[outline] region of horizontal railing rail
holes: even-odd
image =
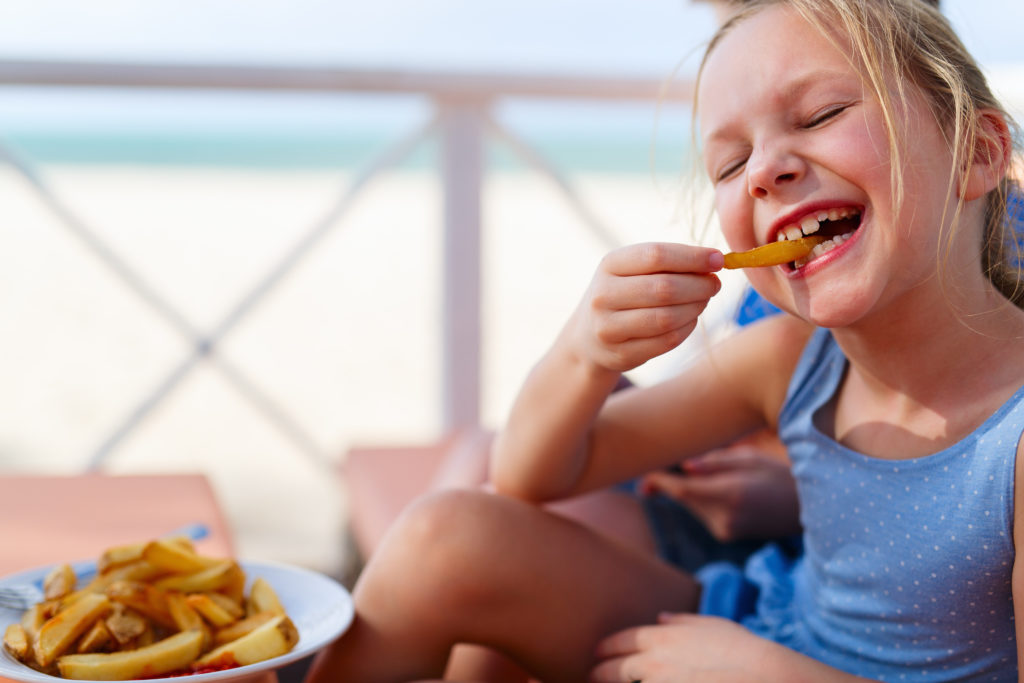
[[[435,112],[432,120],[392,145],[355,172],[353,180],[326,215],[297,239],[219,322],[206,331],[198,330],[160,295],[143,274],[129,265],[67,206],[25,160],[2,148],[0,158],[18,171],[75,238],[85,243],[101,263],[176,329],[190,343],[191,351],[133,406],[89,456],[87,469],[96,469],[202,359],[209,361],[277,430],[319,466],[329,465],[330,458],[302,426],[300,420],[263,393],[220,353],[219,343],[337,224],[360,191],[380,173],[402,162],[424,141],[433,136],[440,140],[438,173],[444,199],[442,366],[442,426],[447,429],[477,425],[480,421],[481,341],[480,291],[481,195],[486,167],[484,145],[487,138],[505,145],[527,165],[551,181],[581,220],[605,246],[615,246],[613,234],[584,202],[566,175],[535,148],[494,119],[491,109],[499,99],[514,98],[603,101],[687,102],[694,86],[689,78],[656,79],[640,77],[438,72],[265,65],[18,60],[0,60],[0,86],[88,87],[232,91],[236,90],[421,95],[433,101]]]
[[[421,94],[444,100],[484,100],[503,97],[656,101],[687,101],[691,97],[693,82],[689,77],[651,78],[636,76],[613,76],[453,72],[237,64],[144,63],[85,61],[14,60],[0,60],[0,84],[134,88],[161,88]]]

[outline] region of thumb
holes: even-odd
[[[659,493],[675,498],[684,497],[689,489],[689,482],[686,476],[675,472],[667,471],[657,471],[645,475],[640,481],[640,491],[647,496]]]

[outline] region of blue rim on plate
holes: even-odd
[[[159,681],[172,681],[176,683],[203,683],[247,677],[276,669],[314,654],[341,636],[350,625],[354,617],[354,607],[349,592],[333,579],[312,570],[279,563],[252,561],[238,561],[247,576],[247,590],[253,579],[263,577],[274,589],[299,632],[299,641],[289,653],[262,662],[220,671],[185,676],[146,679],[147,683]],[[0,676],[28,683],[51,683],[68,680],[39,672],[19,662],[0,646]],[[0,587],[4,586],[31,583],[39,586],[53,565],[20,572],[0,579]],[[83,561],[71,564],[80,580],[86,580],[95,574],[95,561]],[[0,609],[0,633],[10,624],[19,621],[21,615],[16,611]]]

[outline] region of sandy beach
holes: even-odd
[[[222,338],[215,359],[187,365],[193,347],[183,327],[205,335],[261,280],[279,257],[326,214],[350,180],[343,171],[67,165],[45,167],[43,177],[60,201],[161,299],[164,313],[127,288],[14,171],[0,170],[0,220],[4,351],[0,366],[0,470],[62,473],[82,470],[144,399],[160,396],[142,420],[110,448],[102,467],[111,473],[197,471],[208,474],[235,528],[240,556],[296,563],[336,575],[345,567],[346,491],[335,470],[352,444],[417,443],[440,435],[440,367],[441,199],[434,176],[425,171],[397,171],[379,177],[307,257]],[[587,284],[605,249],[548,181],[530,172],[491,173],[484,188],[483,271],[482,419],[486,427],[499,425],[523,376],[552,339]],[[678,180],[646,174],[591,174],[573,176],[579,194],[621,242],[688,239],[689,221],[681,219]],[[639,382],[654,379],[680,362],[678,354],[635,373]],[[304,447],[266,416],[281,415],[309,440]],[[157,391],[184,362],[187,372],[162,395]]]

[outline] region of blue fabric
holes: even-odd
[[[762,318],[781,312],[781,310],[759,295],[756,290],[748,286],[745,294],[739,306],[736,316],[737,325],[744,326]]]
[[[894,461],[869,457],[846,448],[820,432],[814,424],[814,414],[834,397],[846,369],[846,361],[828,330],[816,331],[798,364],[780,420],[780,435],[789,450],[800,494],[805,553],[796,559],[771,546],[749,558],[743,572],[707,567],[703,601],[713,613],[728,614],[755,632],[842,670],[884,681],[1017,681],[1017,666],[1010,579],[1014,558],[1012,536],[1014,471],[1017,445],[1024,430],[1024,387],[969,436],[949,448],[925,457]],[[723,582],[722,575],[744,584],[742,588]],[[725,602],[729,595],[740,596],[735,604]]]

